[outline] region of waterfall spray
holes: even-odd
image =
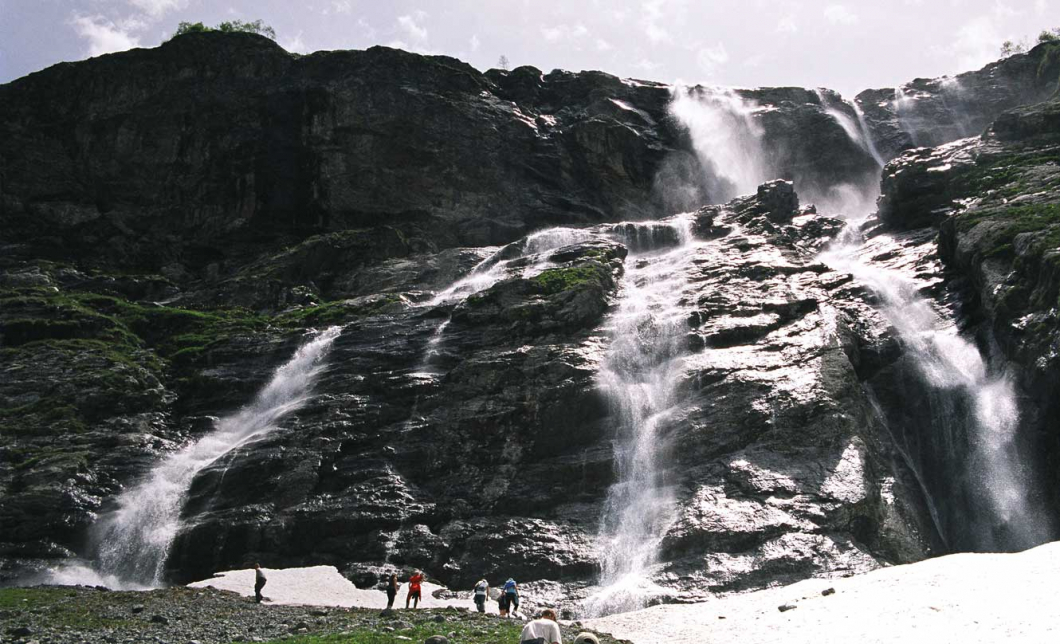
[[[140,484],[122,493],[117,499],[117,508],[99,519],[92,529],[91,539],[96,548],[95,571],[64,570],[53,575],[53,580],[65,583],[93,583],[92,579],[105,579],[112,585],[125,588],[148,588],[161,586],[164,581],[165,564],[173,541],[182,527],[180,514],[189,489],[196,476],[206,468],[235,449],[276,429],[280,420],[301,407],[309,400],[311,387],[324,368],[323,358],[341,331],[341,327],[331,327],[303,344],[289,361],[277,369],[271,380],[250,405],[218,421],[215,431],[162,460]]]
[[[684,304],[690,238],[689,221],[681,216],[665,224],[671,235],[660,235],[661,224],[633,224],[616,227],[613,234],[623,238],[632,232],[635,239],[673,239],[674,243],[663,242],[662,250],[647,244],[633,246],[618,308],[608,321],[611,345],[598,379],[610,403],[618,431],[615,444],[616,482],[610,487],[600,528],[601,590],[586,601],[586,613],[596,615],[639,609],[656,597],[671,593],[650,581],[660,542],[673,519],[674,497],[668,474],[667,426],[678,402],[676,394],[688,350],[686,343],[688,311]],[[639,227],[649,228],[642,234],[635,232]]]
[[[1034,477],[1016,444],[1020,415],[1015,387],[1008,375],[992,372],[976,345],[961,336],[954,322],[942,319],[920,294],[916,283],[893,272],[866,264],[858,256],[859,245],[849,241],[822,255],[822,260],[834,268],[848,272],[867,285],[881,299],[880,310],[897,331],[922,380],[929,388],[929,397],[938,410],[931,422],[935,440],[946,449],[946,459],[959,465],[964,493],[973,507],[960,521],[963,541],[978,550],[1019,550],[1048,541],[1052,531],[1042,509],[1030,494]],[[954,543],[954,535],[943,533],[943,542]],[[934,500],[927,498],[928,506],[934,508]]]
[[[728,88],[676,87],[669,111],[688,130],[694,150],[704,168],[709,203],[723,203],[739,195],[753,192],[758,185],[771,178],[762,147],[763,129],[753,116],[758,105],[743,98],[733,90]]]

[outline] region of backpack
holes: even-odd
[[[509,594],[514,594],[516,591],[516,582],[510,578],[504,585],[504,591]]]
[[[475,595],[485,595],[486,593],[487,584],[481,580],[474,588]]]

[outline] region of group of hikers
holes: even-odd
[[[498,611],[501,616],[518,616],[519,602],[519,592],[517,582],[510,577],[497,594]],[[417,570],[407,579],[408,589],[406,597],[406,608],[417,608],[422,595],[422,585],[425,578],[421,571]],[[480,579],[473,588],[473,599],[479,613],[486,613],[486,604],[490,595],[490,587],[486,579]],[[399,583],[397,574],[391,574],[386,586],[387,604],[387,609],[392,609],[399,590]]]
[[[544,609],[538,618],[526,623],[520,635],[520,644],[562,644],[561,633],[556,612],[551,609]],[[502,586],[496,597],[499,612],[502,617],[512,616],[517,617],[520,601],[518,584],[510,577]],[[422,595],[422,588],[425,578],[421,571],[417,570],[408,579],[408,592],[406,596],[406,608],[417,608]],[[473,586],[473,599],[478,612],[486,613],[486,604],[490,597],[490,587],[488,581],[482,578]],[[391,574],[386,585],[387,609],[392,609],[399,590],[398,574]],[[261,592],[267,581],[260,564],[255,564],[255,600],[260,603],[263,597]],[[592,633],[581,633],[575,640],[575,644],[599,644],[597,639]]]

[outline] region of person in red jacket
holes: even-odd
[[[421,585],[424,580],[423,574],[417,569],[408,581],[409,585],[409,591],[406,600],[406,609],[410,608],[408,603],[413,602],[413,608],[417,608],[421,595]]]

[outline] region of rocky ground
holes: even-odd
[[[0,590],[0,641],[13,644],[142,644],[146,642],[158,644],[227,644],[231,642],[285,642],[289,644],[314,644],[318,642],[368,642],[376,644],[420,643],[439,634],[454,644],[494,644],[517,641],[524,622],[452,608],[398,610],[384,614],[379,610],[261,604],[232,592],[178,587],[146,592],[117,592],[85,587],[38,587]],[[563,625],[563,641],[571,641],[582,629],[577,625]],[[601,643],[619,642],[610,636],[599,635]]]

